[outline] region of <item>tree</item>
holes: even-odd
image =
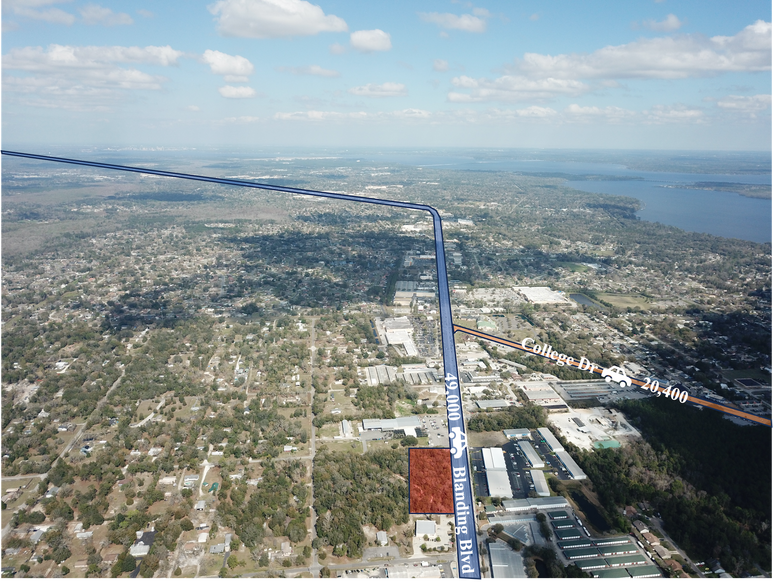
[[[500,523],[496,523],[498,524],[493,525],[491,529],[495,535],[498,535],[503,532],[504,528],[504,526]]]
[[[232,569],[238,566],[238,560],[236,556],[232,554],[228,557],[227,562],[228,567]]]
[[[177,576],[181,576],[182,572],[181,568],[179,567],[177,567],[174,571],[174,575]]]
[[[129,572],[133,571],[136,567],[136,560],[131,554],[126,554],[122,562],[121,569],[122,572]]]
[[[329,568],[325,567],[323,567],[320,572],[321,577],[330,578],[331,576],[331,572]]]
[[[269,564],[269,560],[268,556],[265,552],[260,555],[259,562],[258,562],[260,567],[267,567]]]

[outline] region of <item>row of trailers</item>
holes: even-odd
[[[627,537],[613,537],[600,539],[581,539],[573,541],[559,541],[558,546],[563,552],[564,556],[579,568],[595,577],[610,578],[635,577],[661,577],[658,567],[647,563],[646,558],[639,553],[634,543]]]

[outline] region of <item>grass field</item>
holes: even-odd
[[[491,432],[474,432],[468,431],[467,436],[468,446],[473,447],[495,447],[500,446],[506,443],[507,439],[501,431]]]
[[[559,262],[555,264],[559,267],[563,267],[569,269],[573,272],[586,272],[590,269],[588,267],[582,264],[571,262]]]
[[[650,308],[650,304],[645,297],[639,295],[631,294],[602,293],[598,295],[599,299],[611,304],[617,308],[639,307],[644,310],[648,310]]]
[[[339,453],[355,453],[362,454],[362,443],[358,440],[356,441],[326,442],[321,446],[327,447],[329,451]],[[376,442],[368,442],[369,449],[371,444]]]

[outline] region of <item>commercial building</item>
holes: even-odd
[[[546,427],[542,427],[537,429],[538,432],[546,442],[551,451],[555,452],[560,451],[565,451],[564,447],[560,443],[552,432]]]
[[[386,546],[388,544],[388,540],[387,533],[384,531],[378,531],[377,534],[377,539],[378,543],[382,546]]]
[[[630,578],[630,577],[626,569],[616,568],[612,568],[610,569],[606,569],[594,570],[592,573],[593,577],[598,578],[609,578],[613,579],[620,578]]]
[[[484,462],[485,470],[490,496],[505,498],[512,498],[513,496],[504,456],[503,450],[497,446],[492,448],[483,448],[481,451]]]
[[[417,537],[422,537],[426,535],[430,537],[434,537],[437,535],[436,530],[436,525],[434,521],[428,520],[416,520],[415,532]]]
[[[573,562],[577,567],[586,572],[592,570],[606,568],[608,563],[602,558],[594,558],[592,559],[580,560]]]
[[[363,419],[363,430],[371,430],[392,431],[397,429],[414,428],[421,428],[421,420],[416,416],[412,416],[408,417],[401,417],[393,419]]]
[[[554,452],[556,456],[559,459],[573,479],[578,480],[582,480],[587,479],[587,476],[571,456],[564,450]]]
[[[633,554],[637,553],[637,549],[635,545],[628,543],[630,544],[625,545],[611,546],[604,546],[597,548],[602,556],[612,556],[629,554]]]
[[[536,493],[541,497],[546,497],[550,496],[550,490],[544,474],[541,470],[533,469],[530,470],[532,478]]]
[[[614,567],[634,565],[642,564],[647,563],[645,559],[642,555],[636,554],[632,554],[630,555],[625,555],[613,557],[607,557],[606,560],[610,567]]]
[[[500,540],[487,545],[490,560],[492,577],[496,579],[501,578],[511,579],[516,578],[526,578],[527,576],[524,569],[522,556]]]
[[[562,520],[569,519],[569,515],[567,512],[563,511],[554,511],[556,512],[552,512],[548,515],[551,520]]]
[[[538,455],[533,447],[529,441],[519,441],[518,445],[524,454],[526,458],[529,462],[532,468],[543,468],[545,464]]]
[[[577,401],[602,398],[614,392],[620,392],[619,386],[614,386],[602,380],[591,380],[589,381],[564,381],[552,383],[552,387],[566,400]]]
[[[476,401],[476,403],[480,409],[496,409],[507,408],[511,404],[505,400],[497,399],[494,400],[480,400]]]
[[[564,497],[558,496],[557,497],[541,498],[533,498],[509,500],[503,501],[503,505],[506,511],[519,513],[526,512],[533,510],[545,510],[566,508],[570,505]]]
[[[661,577],[662,575],[658,567],[650,564],[632,568],[625,568],[631,577],[636,578]]]
[[[574,305],[575,303],[565,297],[562,292],[553,291],[550,287],[513,287],[513,290],[519,293],[532,304],[559,304]]]
[[[612,537],[596,539],[594,541],[594,545],[599,546],[618,545],[623,544],[630,543],[630,540],[628,536],[619,536],[617,537]]]
[[[570,529],[565,529],[555,530],[555,534],[557,538],[564,541],[571,540],[580,539],[582,536],[579,530],[575,528]]]
[[[505,436],[509,439],[525,439],[530,437],[530,433],[529,429],[524,428],[522,429],[505,429],[503,432]]]
[[[554,529],[569,529],[574,527],[574,523],[570,520],[555,520],[550,522]]]
[[[599,550],[594,548],[579,548],[571,550],[567,551],[564,551],[564,555],[570,560],[574,560],[594,558],[599,556]]]
[[[561,541],[557,542],[559,549],[565,550],[569,550],[582,548],[591,547],[593,544],[590,539],[581,539],[574,541]]]

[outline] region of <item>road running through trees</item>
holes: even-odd
[[[265,190],[393,207],[426,212],[432,216],[435,245],[442,346],[449,439],[451,443],[451,458],[454,498],[456,542],[459,578],[480,579],[480,560],[478,550],[471,480],[457,363],[441,218],[437,210],[428,205],[281,186],[152,169],[2,150],[2,155],[47,161],[70,165],[76,165],[181,179]]]
[[[546,355],[545,348],[540,348],[540,351],[535,351],[536,346],[529,347],[519,343],[491,335],[487,333],[454,324],[453,326],[454,332],[459,332],[474,336],[485,340],[555,361],[551,353],[557,353],[554,349]],[[771,426],[771,420],[712,402],[688,395],[686,401],[731,415],[769,426]],[[589,362],[584,368],[582,362],[562,354],[565,364],[594,373],[604,375],[605,369]],[[643,388],[650,383],[633,377],[629,377],[632,383]]]

